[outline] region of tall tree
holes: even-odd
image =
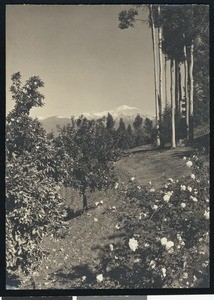
[[[155,96],[155,104],[156,122],[156,147],[159,147],[160,145],[160,140],[159,121],[159,115],[158,108],[159,110],[158,92],[157,88],[158,84],[158,80],[157,63],[157,47],[155,30],[153,12],[153,6],[151,3],[149,6],[149,18],[151,30],[152,37],[153,55],[153,62],[154,78]]]
[[[170,70],[171,72],[171,113],[172,131],[172,139],[171,144],[172,148],[176,148],[175,128],[175,59],[171,58],[170,62],[171,66]]]

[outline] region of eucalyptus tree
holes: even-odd
[[[143,24],[149,25],[151,29],[152,40],[154,67],[154,77],[155,97],[155,101],[156,123],[156,146],[160,146],[161,142],[160,137],[160,131],[159,126],[161,121],[162,105],[162,99],[159,97],[162,97],[162,79],[158,75],[158,59],[157,55],[158,49],[161,42],[157,43],[156,32],[154,17],[156,5],[136,5],[128,10],[121,11],[119,14],[119,28],[123,30],[130,27],[134,27],[135,21],[139,21]],[[149,11],[148,19],[138,19],[139,11],[145,8]],[[159,39],[161,34],[161,30],[159,33]],[[162,70],[159,74],[162,76]],[[159,85],[157,84],[159,79]],[[159,58],[160,60],[160,53]]]

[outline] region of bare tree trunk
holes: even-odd
[[[149,5],[150,13],[151,28],[152,36],[153,54],[154,66],[154,76],[155,94],[155,104],[156,122],[156,128],[157,132],[156,139],[156,146],[159,147],[160,145],[160,141],[159,122],[158,105],[158,101],[157,80],[158,82],[157,73],[157,63],[156,48],[157,50],[156,39],[155,30],[153,16],[153,6],[151,5]]]
[[[176,148],[176,144],[175,129],[175,60],[173,59],[172,58],[170,62],[171,68],[170,66],[171,72],[171,113],[172,131],[172,137],[171,146],[172,148]]]
[[[160,131],[160,136],[161,134],[162,126],[163,108],[163,86],[162,82],[163,74],[163,63],[162,59],[163,55],[162,50],[162,26],[159,26],[158,29],[158,38],[159,48],[158,46],[159,52],[158,50],[159,56],[159,113]],[[158,6],[158,15],[160,16],[161,11],[160,6],[159,4]],[[160,138],[160,143],[162,147],[163,145],[162,141],[163,142],[162,138]]]
[[[179,79],[179,72],[178,74],[179,68],[179,64],[175,59],[175,105],[176,117],[178,117],[179,109],[179,82],[178,77]]]
[[[165,109],[167,106],[168,101],[167,96],[167,59],[165,55]]]
[[[184,46],[184,66],[185,72],[184,70],[185,81],[184,86],[185,84],[185,94],[186,110],[186,136],[188,142],[189,140],[189,95],[188,78],[188,69],[187,52],[187,48],[185,44]]]
[[[193,142],[194,136],[194,121],[193,106],[194,102],[193,101],[194,80],[193,75],[194,54],[194,46],[192,42],[190,49],[190,54],[189,71],[189,138],[190,142]]]
[[[178,67],[179,65],[178,74],[178,82],[179,98],[179,114],[181,114],[182,110],[182,106],[181,108],[183,97],[182,85],[181,80],[181,66],[179,63]]]

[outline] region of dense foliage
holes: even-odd
[[[114,182],[114,175],[113,171],[114,163],[120,155],[120,152],[117,146],[115,146],[114,140],[110,132],[106,127],[103,119],[97,120],[88,120],[83,117],[76,120],[72,119],[70,124],[59,130],[59,134],[54,141],[55,146],[58,151],[65,153],[66,156],[70,158],[71,163],[64,167],[66,174],[62,180],[65,186],[73,187],[79,191],[83,199],[83,209],[87,208],[87,191],[92,192],[98,189],[106,188]]]
[[[209,287],[209,281],[209,171],[207,165],[207,158],[203,155],[197,154],[188,159],[184,157],[186,161],[186,167],[192,169],[192,173],[189,177],[179,181],[175,179],[169,178],[162,190],[156,191],[151,185],[143,188],[133,183],[125,192],[126,196],[123,211],[119,212],[118,235],[124,236],[123,242],[110,244],[103,249],[103,256],[101,262],[96,271],[99,276],[91,286],[98,288],[177,288]],[[129,209],[135,205],[136,209]]]
[[[13,83],[11,88],[12,96],[15,101],[15,108],[8,114],[6,122],[6,228],[7,266],[8,278],[14,277],[23,277],[32,273],[36,268],[42,253],[39,245],[46,234],[56,234],[64,225],[63,219],[66,215],[65,206],[59,193],[59,188],[54,179],[54,174],[57,173],[57,159],[53,145],[47,138],[44,130],[38,120],[29,117],[30,110],[35,106],[42,106],[44,97],[37,89],[43,86],[43,82],[37,77],[31,77],[22,88],[21,83],[21,76],[19,72],[12,76]]]

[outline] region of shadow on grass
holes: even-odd
[[[63,284],[67,284],[71,283],[72,285],[72,287],[79,287],[81,288],[91,286],[91,285],[96,283],[96,276],[87,264],[83,264],[72,268],[72,272],[66,273],[64,269],[60,269],[51,276],[51,279],[55,279],[58,283]]]

